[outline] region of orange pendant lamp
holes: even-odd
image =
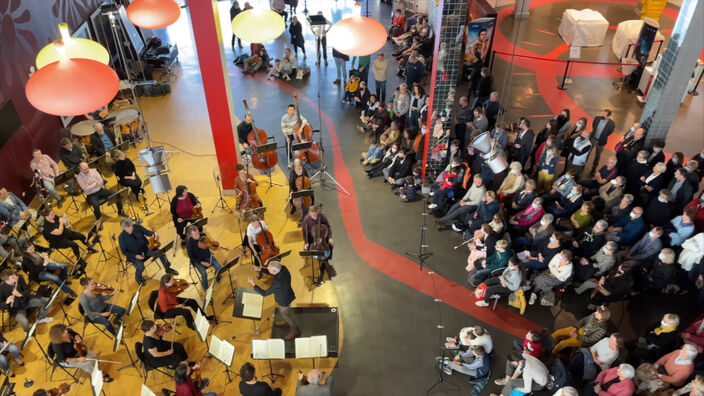
[[[134,0],[127,8],[127,17],[136,25],[143,28],[154,29],[159,29],[167,27],[177,21],[180,15],[180,6],[173,0]]]
[[[373,19],[361,16],[356,16],[341,20],[333,25],[327,34],[328,40],[337,51],[350,56],[364,56],[369,55],[379,50],[385,45],[387,37],[387,33],[383,25]]]
[[[39,110],[46,113],[59,116],[75,116],[91,112],[109,103],[115,96],[119,88],[119,78],[113,69],[102,63],[94,60],[81,58],[71,59],[65,57],[60,60],[47,65],[33,73],[26,85],[25,92],[30,103]]]

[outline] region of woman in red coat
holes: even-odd
[[[704,231],[704,191],[699,195],[701,196],[695,198],[685,206],[685,209],[690,208],[695,210],[694,220],[696,233]]]
[[[635,390],[635,385],[633,381],[635,374],[635,369],[630,364],[622,364],[617,367],[611,368],[600,372],[595,381],[588,383],[583,390],[583,396],[632,396]]]

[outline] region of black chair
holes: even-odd
[[[88,324],[90,324],[107,337],[112,339],[112,335],[105,330],[97,326],[97,324],[88,318],[85,314],[85,312],[81,304],[79,302],[78,306],[79,312],[83,318],[84,319],[83,324],[83,329],[81,335],[82,339],[84,337],[85,331]]]
[[[153,367],[146,362],[145,357],[145,352],[143,348],[143,344],[140,342],[136,342],[134,348],[135,348],[135,352],[142,367],[144,375],[144,383],[146,386],[149,371],[156,371],[168,376],[173,377],[172,375],[156,367]]]
[[[153,311],[154,315],[153,319],[155,320],[159,319],[164,320],[170,319],[160,310],[158,303],[158,289],[150,292],[148,299],[148,304],[152,311]]]
[[[46,351],[41,348],[42,352],[52,368],[50,375],[49,381],[53,381],[53,375],[58,367],[71,377],[75,382],[79,382],[77,375],[80,368],[75,368],[72,374],[66,367],[62,366],[59,362],[55,360],[55,353],[51,344],[51,343],[47,346]]]

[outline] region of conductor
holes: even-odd
[[[290,305],[295,299],[295,294],[291,287],[291,276],[289,270],[278,261],[270,261],[267,268],[252,266],[252,270],[259,272],[264,272],[273,276],[273,282],[271,286],[265,290],[256,285],[252,277],[248,277],[248,281],[253,287],[256,292],[263,296],[267,296],[273,294],[283,321],[275,322],[274,325],[278,327],[289,326],[289,332],[284,338],[288,340],[294,339],[301,335],[300,330],[296,322]]]

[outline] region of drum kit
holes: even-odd
[[[496,143],[495,139],[491,139],[490,132],[485,132],[474,138],[470,144],[475,149],[479,151],[481,156],[485,161],[492,171],[496,174],[500,173],[508,167],[508,163],[504,152],[499,152],[496,148]]]

